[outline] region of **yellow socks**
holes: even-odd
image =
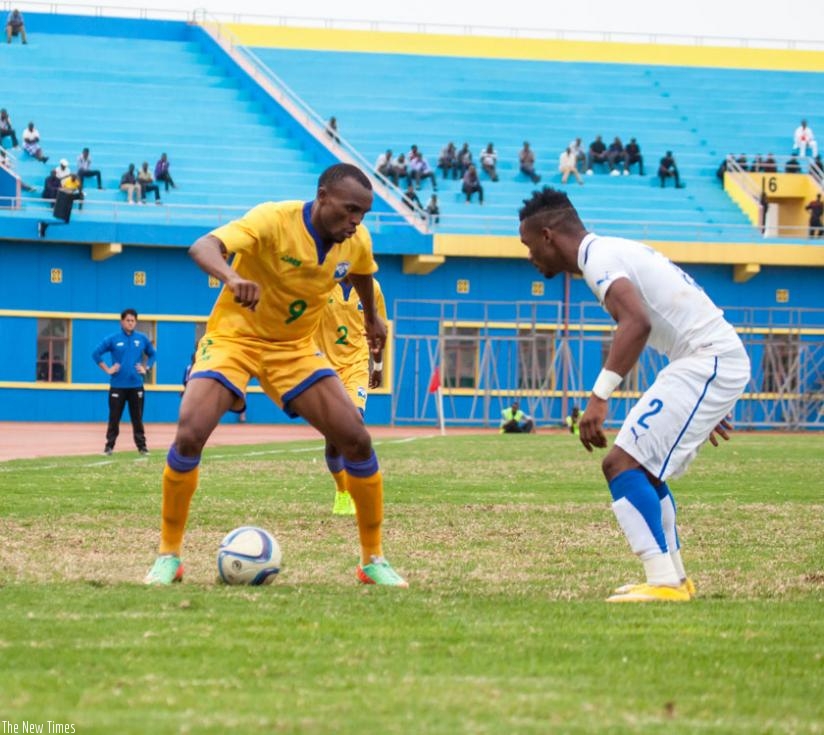
[[[345,470],[341,469],[339,472],[331,471],[332,476],[335,482],[337,491],[342,493],[348,491],[347,484],[347,480],[348,476]]]
[[[370,564],[372,556],[382,556],[382,549],[381,526],[383,518],[383,481],[381,472],[378,470],[373,474],[367,477],[360,477],[350,474],[347,479],[347,488],[355,504],[361,551],[361,559],[363,564]]]
[[[197,488],[199,470],[197,466],[187,472],[180,472],[173,469],[167,464],[163,472],[162,491],[162,508],[160,554],[180,554],[186,524],[188,517],[191,500]]]

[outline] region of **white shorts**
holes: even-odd
[[[695,356],[678,359],[668,364],[658,375],[655,381],[629,413],[614,443],[637,460],[643,468],[662,481],[683,474],[713,430],[730,412],[750,379],[750,362],[743,350],[720,356]]]

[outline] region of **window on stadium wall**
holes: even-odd
[[[529,390],[554,390],[556,381],[555,360],[555,332],[537,332],[527,329],[519,329],[518,334],[518,388]]]
[[[153,321],[139,320],[136,325],[136,331],[141,332],[146,335],[155,347],[156,349],[158,348],[156,336],[157,336],[157,323]],[[157,371],[155,370],[151,370],[146,374],[144,383],[152,385],[155,384]]]
[[[799,378],[799,345],[790,334],[768,334],[765,340],[762,361],[762,374],[763,378],[762,391],[766,393],[796,393],[800,391]]]
[[[60,318],[38,318],[36,354],[36,380],[44,382],[64,382],[68,380],[69,331],[69,320]]]
[[[444,327],[442,384],[446,388],[475,388],[477,384],[477,370],[479,350],[479,329],[464,327]]]
[[[624,378],[616,390],[620,391],[635,392],[639,391],[640,362],[639,361]],[[602,341],[601,348],[601,365],[605,364],[612,342],[612,338],[607,338]]]

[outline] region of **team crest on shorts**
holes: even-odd
[[[367,392],[365,388],[361,386],[360,385],[357,389],[357,395],[359,399],[361,399],[366,400],[367,396]]]
[[[337,282],[345,278],[351,266],[350,261],[342,261],[337,264],[334,274],[334,278]]]

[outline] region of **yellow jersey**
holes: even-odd
[[[207,324],[207,332],[217,335],[281,342],[293,341],[312,335],[316,330],[330,293],[337,283],[349,273],[367,275],[378,269],[373,260],[371,237],[362,223],[351,238],[327,248],[321,241],[310,220],[312,202],[287,201],[264,203],[256,206],[239,219],[213,230],[210,234],[219,239],[233,256],[232,267],[242,278],[259,283],[262,296],[254,312],[235,302],[233,292],[224,286],[216,301]]]
[[[357,292],[354,287],[346,283],[338,283],[328,297],[315,337],[318,346],[336,370],[362,363],[367,363],[369,358],[369,348],[366,340],[362,305]],[[387,318],[385,302],[379,282],[374,278],[374,296],[377,313],[385,322]]]

